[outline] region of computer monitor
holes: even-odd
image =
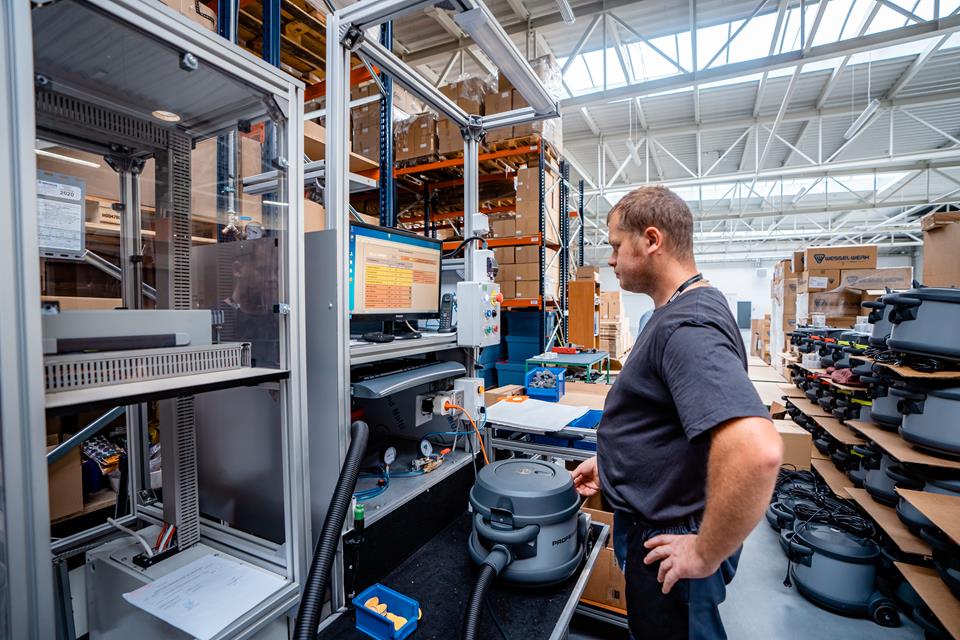
[[[349,243],[349,304],[351,316],[357,319],[402,320],[439,317],[442,242],[437,240],[398,230],[359,223],[351,223]]]

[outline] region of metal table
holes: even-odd
[[[525,373],[529,371],[531,365],[538,366],[571,366],[582,367],[586,368],[587,382],[594,382],[593,373],[593,366],[600,365],[597,372],[599,377],[605,361],[605,381],[608,385],[610,381],[610,356],[608,352],[602,351],[597,351],[593,353],[563,354],[549,354],[557,357],[544,357],[548,354],[543,354],[525,360]]]
[[[467,552],[467,542],[472,526],[470,513],[465,512],[380,582],[417,601],[423,614],[413,637],[456,640],[460,637],[464,609],[478,572]],[[488,604],[480,618],[478,638],[496,638],[499,634],[490,615],[491,610],[509,638],[537,638],[559,640],[566,637],[567,630],[601,549],[605,545],[610,532],[607,524],[593,523],[588,538],[587,554],[578,571],[562,583],[540,588],[517,588],[496,581],[488,591],[486,599]],[[361,640],[369,638],[356,629],[354,611],[342,611],[322,626],[317,640]]]

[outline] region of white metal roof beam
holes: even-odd
[[[888,0],[877,0],[878,4],[882,5],[902,15],[908,19],[918,23],[925,21],[914,13]]]
[[[942,36],[928,44],[923,51],[916,56],[909,66],[898,78],[885,95],[885,99],[893,99],[919,72],[936,52],[949,40],[950,36]]]
[[[694,124],[664,127],[644,128],[646,133],[660,137],[687,134],[691,135],[699,131],[704,132],[744,128],[758,123],[771,124],[776,116],[768,116],[757,118],[742,116],[703,122],[698,126]],[[893,100],[881,100],[881,108],[898,108],[936,105],[960,101],[960,91],[946,91],[931,94],[901,97]],[[850,108],[849,104],[819,109],[813,108],[805,108],[787,112],[783,119],[783,123],[810,121],[819,117],[849,116]],[[606,127],[604,133],[608,135],[629,134],[629,127],[624,124],[619,127]],[[566,143],[593,139],[585,134],[565,136]]]
[[[742,24],[738,26],[737,30],[729,37],[726,40],[719,50],[714,54],[703,68],[708,70],[713,64],[730,46],[732,42],[743,30],[759,13],[767,3],[770,0],[762,0],[751,14]]]
[[[647,45],[657,54],[676,68],[681,73],[689,73],[687,69],[680,64],[679,61],[668,55],[655,45],[647,38],[633,27],[611,12],[607,12],[609,16],[626,31]]]
[[[960,16],[955,15],[936,20],[883,31],[811,47],[805,54],[802,50],[790,51],[766,57],[718,66],[713,68],[700,70],[695,73],[683,73],[659,79],[639,82],[632,85],[599,91],[563,100],[562,106],[567,108],[590,102],[603,101],[608,102],[638,95],[646,95],[689,87],[698,82],[712,82],[788,67],[850,55],[878,48],[906,43],[936,35],[944,35],[960,30]]]

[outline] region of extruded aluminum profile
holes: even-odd
[[[559,116],[559,111],[541,114],[536,114],[531,107],[525,107],[523,108],[482,117],[482,124],[484,129],[488,130],[554,118]]]
[[[462,127],[466,126],[469,122],[468,115],[462,108],[428,82],[386,48],[368,38],[364,38],[360,45],[357,53],[382,70],[409,91],[423,100]]]
[[[402,16],[437,4],[437,0],[362,0],[340,10],[338,13],[341,19],[341,24],[352,25],[362,30],[372,27]]]

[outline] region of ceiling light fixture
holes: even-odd
[[[181,116],[175,113],[168,111],[158,109],[151,112],[151,115],[155,118],[162,121],[172,123],[176,123],[181,121]]]
[[[97,163],[52,152],[40,149],[35,149],[35,153],[36,155],[83,166],[98,169],[102,166]]]
[[[880,101],[877,99],[873,99],[865,108],[855,121],[853,122],[843,135],[844,140],[849,140],[854,137],[872,115],[877,111],[880,106]]]
[[[261,204],[281,207],[285,207],[289,206],[289,203],[285,202],[276,201],[268,200],[263,200]]]
[[[573,24],[575,21],[575,15],[568,1],[569,0],[556,0],[563,21],[567,24]]]
[[[496,20],[488,13],[483,5],[464,12],[455,13],[453,17],[457,24],[470,35],[474,41],[510,81],[536,113],[540,115],[557,112],[557,102],[546,89],[517,49],[513,42]]]

